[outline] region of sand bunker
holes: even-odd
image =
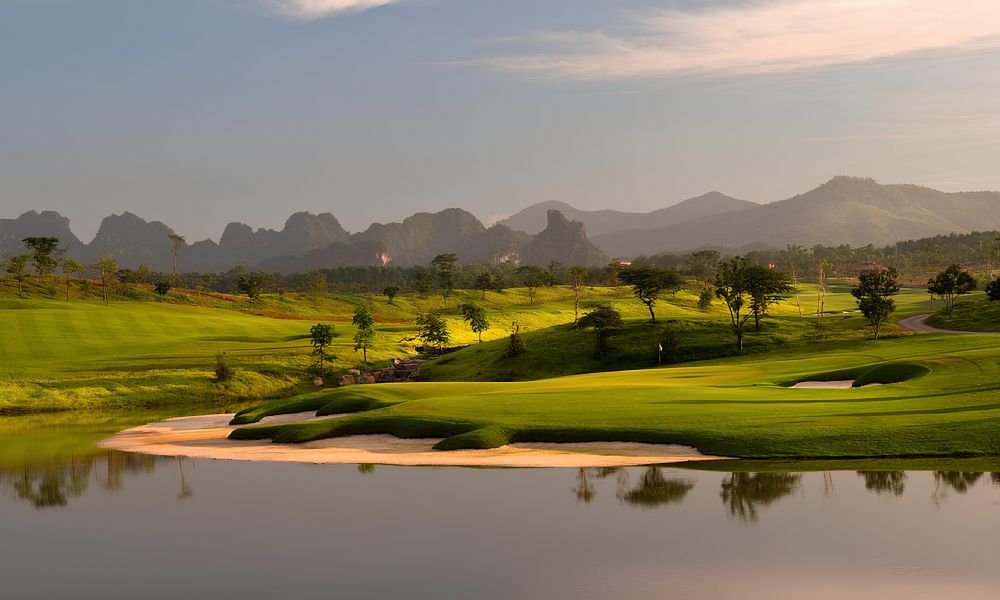
[[[574,468],[646,465],[723,458],[704,455],[687,446],[615,442],[571,443],[525,443],[484,450],[436,451],[431,448],[439,439],[400,439],[390,435],[371,435],[340,437],[299,444],[273,444],[269,440],[239,441],[226,439],[234,427],[229,425],[232,413],[170,419],[129,429],[97,444],[103,448],[165,456],[178,456],[232,460],[294,462],[321,464],[351,464],[364,463],[419,466],[570,467]],[[272,424],[317,420],[313,412],[269,417],[262,422]]]
[[[790,387],[794,389],[848,389],[852,388],[855,380],[838,380],[834,381],[808,381],[796,383]]]

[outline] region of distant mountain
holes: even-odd
[[[569,220],[558,210],[550,209],[547,213],[547,227],[532,239],[523,249],[523,263],[538,265],[546,265],[552,260],[568,266],[577,265],[595,266],[608,264],[609,257],[587,240],[584,223]]]
[[[83,257],[87,261],[102,256],[114,256],[121,265],[131,267],[146,263],[152,270],[165,271],[170,270],[172,265],[171,244],[168,236],[175,232],[160,221],[148,222],[134,214],[126,212],[120,215],[112,215],[104,218],[95,237],[86,247]]]
[[[373,224],[364,232],[352,236],[352,242],[365,241],[381,243],[388,257],[388,262],[404,266],[427,263],[436,255],[448,252],[457,254],[465,262],[486,259],[487,249],[482,246],[486,228],[478,219],[467,211],[452,208],[436,213],[417,213],[407,218],[401,223]]]
[[[674,205],[648,213],[637,213],[612,210],[584,211],[562,202],[551,201],[539,203],[528,207],[499,223],[514,229],[533,234],[538,233],[547,226],[547,211],[558,210],[569,219],[583,223],[590,237],[631,229],[663,227],[703,217],[734,212],[759,205],[730,197],[718,192],[710,192],[701,196],[688,199]]]
[[[785,200],[757,206],[735,213],[714,215],[660,228],[638,228],[592,237],[593,243],[612,256],[631,257],[670,251],[687,251],[709,245],[728,248],[759,247],[782,247],[788,244],[815,245],[884,245],[907,239],[913,239],[947,233],[1000,228],[1000,192],[970,192],[948,193],[913,185],[882,185],[873,180],[840,176],[809,192]]]
[[[4,254],[20,254],[25,252],[25,247],[22,240],[27,237],[42,237],[51,236],[58,237],[62,243],[73,253],[79,253],[84,244],[71,232],[69,219],[53,211],[44,211],[40,213],[35,211],[28,211],[14,219],[0,219],[0,257]]]

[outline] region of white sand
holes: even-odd
[[[515,444],[487,450],[436,451],[431,448],[439,439],[400,439],[390,435],[370,435],[333,438],[300,444],[272,444],[270,440],[238,441],[226,439],[234,427],[229,425],[232,413],[171,419],[129,429],[97,444],[105,448],[156,455],[234,460],[342,464],[370,463],[392,465],[534,467],[605,467],[656,464],[723,458],[703,455],[693,448],[677,445],[645,444],[619,442],[528,444]],[[314,412],[268,417],[265,422],[272,424],[315,420]]]
[[[854,380],[837,380],[833,381],[807,381],[794,384],[791,388],[796,389],[848,389],[853,388]]]

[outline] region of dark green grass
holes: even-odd
[[[511,434],[496,426],[488,426],[447,438],[434,445],[432,449],[446,451],[468,449],[484,449],[497,448],[512,442]]]
[[[961,331],[980,332],[1000,332],[1000,302],[990,302],[981,294],[974,299],[959,302],[954,306],[953,313],[949,315],[941,311],[928,318],[926,323],[936,328]]]

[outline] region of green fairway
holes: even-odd
[[[359,396],[368,396],[375,409],[332,421],[269,427],[248,427],[233,433],[236,438],[271,437],[277,441],[293,442],[358,433],[390,433],[403,437],[449,437],[488,428],[442,447],[467,447],[467,442],[493,444],[505,441],[630,441],[686,444],[711,454],[760,458],[820,458],[987,455],[1000,454],[1000,364],[1000,340],[986,336],[918,335],[876,342],[836,342],[810,353],[794,352],[720,360],[688,366],[584,375],[521,383],[416,383],[331,391],[325,397],[312,399],[317,409],[326,401],[335,413],[339,404],[362,409]],[[897,383],[852,389],[789,389],[788,385],[797,381],[829,379],[832,373],[854,368],[859,373],[880,363],[907,364],[903,368],[882,368],[891,382],[901,371],[915,378]]]

